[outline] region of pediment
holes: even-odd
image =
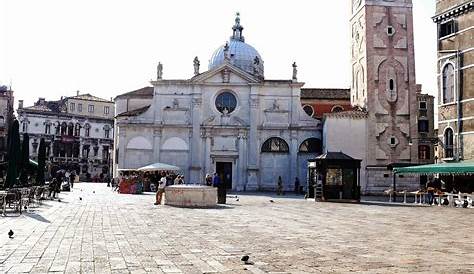
[[[257,83],[261,81],[261,80],[254,76],[229,63],[225,63],[215,69],[209,70],[198,75],[190,79],[191,82],[196,83]]]

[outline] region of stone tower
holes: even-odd
[[[368,113],[367,124],[367,158],[367,182],[369,186],[376,184],[382,186],[384,181],[391,182],[392,177],[386,167],[391,164],[417,162],[417,145],[416,110],[416,90],[412,6],[412,0],[352,0],[352,16],[350,21],[352,29],[352,74],[351,101],[353,105],[366,109]]]

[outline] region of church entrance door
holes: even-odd
[[[232,162],[216,162],[216,171],[220,178],[222,183],[225,184],[227,190],[228,189],[232,189]]]

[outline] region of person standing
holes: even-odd
[[[281,176],[278,177],[277,186],[277,195],[283,195],[283,185]]]
[[[156,194],[156,200],[155,205],[161,205],[162,198],[165,191],[165,189],[167,181],[166,176],[162,176],[159,182],[158,187]]]
[[[212,177],[208,174],[206,174],[205,181],[206,186],[212,186]]]
[[[72,190],[73,186],[75,180],[76,174],[75,176],[75,171],[73,171],[72,173],[71,171],[70,178],[70,186]]]
[[[295,186],[294,190],[295,194],[299,194],[301,192],[299,191],[300,185],[299,179],[297,176],[295,179]]]

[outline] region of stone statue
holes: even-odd
[[[199,74],[200,62],[197,56],[196,56],[193,61],[194,69],[194,75],[198,75]]]
[[[157,80],[158,80],[162,79],[163,69],[163,64],[162,66],[161,62],[159,62],[157,68]]]
[[[178,109],[179,107],[179,103],[178,99],[175,98],[173,101],[173,109]]]
[[[279,110],[280,107],[276,98],[273,102],[272,109],[275,110]]]
[[[295,61],[292,65],[293,69],[293,73],[292,78],[294,81],[297,81],[297,66]]]
[[[229,45],[227,41],[224,47],[224,58],[227,62],[228,61],[230,60]]]
[[[253,70],[255,75],[258,75],[259,73],[259,68],[260,60],[258,56],[257,55],[254,59],[253,66]]]

